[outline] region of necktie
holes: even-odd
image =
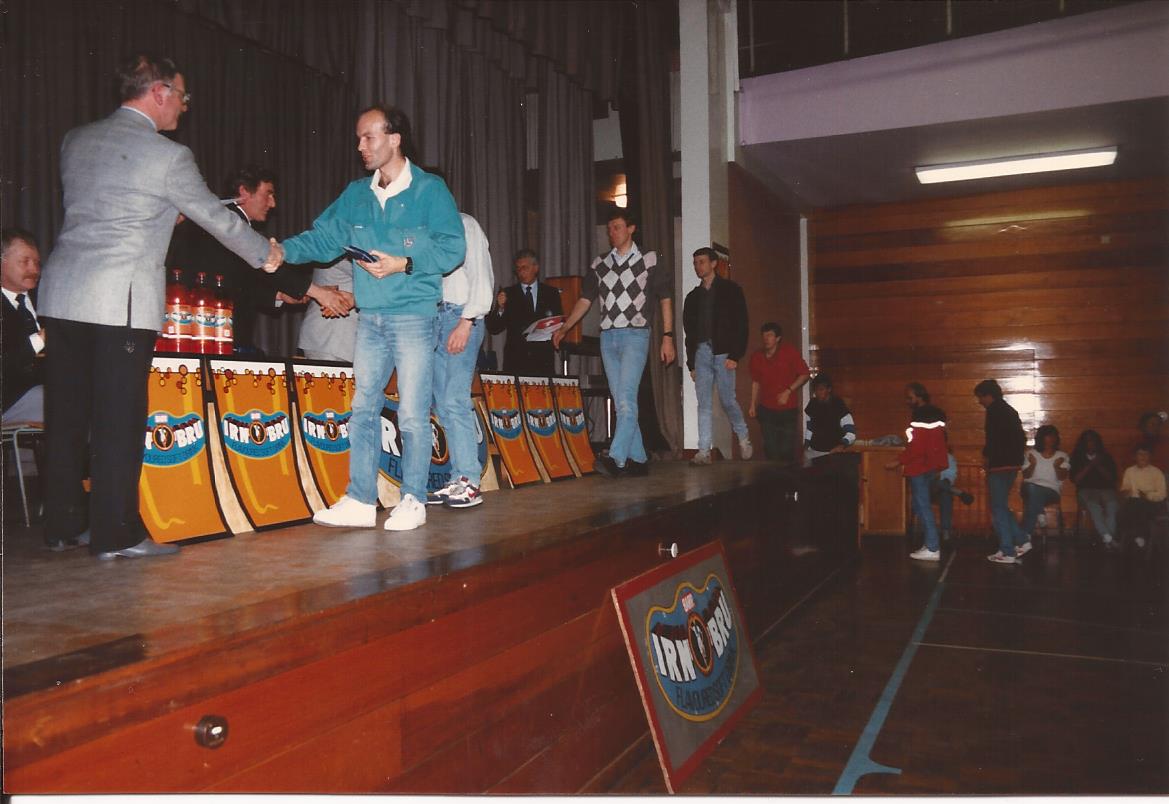
[[[533,297],[531,285],[525,286],[525,294],[530,308],[535,312],[535,302]]]
[[[17,294],[16,298],[18,314],[24,326],[25,335],[30,335],[35,334],[40,330],[34,315],[27,305],[25,294]]]

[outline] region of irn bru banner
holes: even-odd
[[[578,475],[562,443],[552,391],[548,377],[518,376],[518,381],[524,413],[524,421],[536,453],[551,479],[571,478]]]
[[[349,431],[355,385],[352,366],[347,364],[306,363],[297,361],[292,364],[295,395],[295,408],[299,439],[307,459],[310,474],[325,506],[332,506],[344,493],[348,483],[350,446]]]
[[[560,432],[569,454],[580,474],[588,474],[593,472],[595,459],[587,430],[582,393],[579,379],[567,377],[552,377],[551,381]]]
[[[229,530],[218,501],[213,480],[204,397],[205,384],[200,359],[196,357],[158,358],[154,360],[149,374],[148,413],[144,433],[144,460],[139,483],[140,513],[147,530],[155,541],[165,542],[226,536]]]
[[[216,434],[222,447],[219,454],[244,513],[253,528],[260,529],[309,521],[312,513],[303,491],[293,443],[293,425],[288,376],[285,363],[210,359],[208,365],[216,415]]]
[[[337,502],[348,484],[352,403],[356,387],[350,364],[298,360],[290,363],[190,356],[155,356],[149,376],[148,413],[143,432],[144,461],[140,479],[140,514],[152,538],[159,542],[199,540],[307,522],[315,511]],[[473,386],[475,441],[482,469],[481,488],[485,491],[499,489],[497,454],[512,486],[577,475],[593,468],[576,381],[542,378],[478,375]],[[402,439],[397,427],[396,378],[390,378],[382,411],[379,495],[384,506],[396,505],[401,479]],[[428,489],[435,490],[448,484],[452,472],[447,437],[442,424],[432,415]]]

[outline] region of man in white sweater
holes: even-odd
[[[460,213],[466,238],[465,263],[442,279],[443,298],[437,315],[433,384],[434,408],[446,434],[451,466],[451,481],[445,488],[427,495],[427,505],[443,504],[452,508],[469,508],[483,503],[479,484],[483,468],[480,463],[471,390],[479,350],[485,335],[484,317],[491,309],[494,279],[488,241],[478,222],[467,213]]]

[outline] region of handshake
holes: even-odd
[[[352,293],[339,290],[337,286],[321,286],[314,283],[309,286],[304,297],[296,298],[281,292],[276,294],[279,301],[290,304],[302,304],[311,299],[321,306],[322,315],[328,318],[345,317],[355,308],[355,300]],[[267,273],[274,273],[284,261],[284,248],[273,238],[269,238],[269,252],[261,268]]]

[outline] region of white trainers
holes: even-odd
[[[1032,550],[1032,542],[1029,540],[1023,544],[1016,546],[1016,557],[1021,557]]]
[[[1041,528],[1047,528],[1047,518],[1045,513],[1040,513],[1037,518],[1036,527]]]
[[[696,452],[690,461],[691,466],[701,466],[710,465],[712,462],[711,454],[709,450],[701,450]]]
[[[398,505],[394,507],[384,524],[384,529],[391,531],[404,531],[416,529],[426,523],[426,507],[411,494],[405,494]]]
[[[747,461],[751,460],[753,453],[753,447],[749,438],[740,438],[740,451],[742,460]]]
[[[940,551],[930,550],[923,546],[923,547],[911,553],[909,557],[916,560],[936,562],[940,560]]]
[[[1014,564],[1018,563],[1015,557],[1005,555],[1000,551],[999,551],[987,557],[990,562],[1002,564]]]
[[[1146,545],[1146,538],[1138,536],[1133,539],[1138,549],[1143,549]]]
[[[376,524],[376,505],[362,503],[343,494],[338,501],[328,508],[316,512],[313,517],[313,521],[318,524],[335,527],[373,528]]]

